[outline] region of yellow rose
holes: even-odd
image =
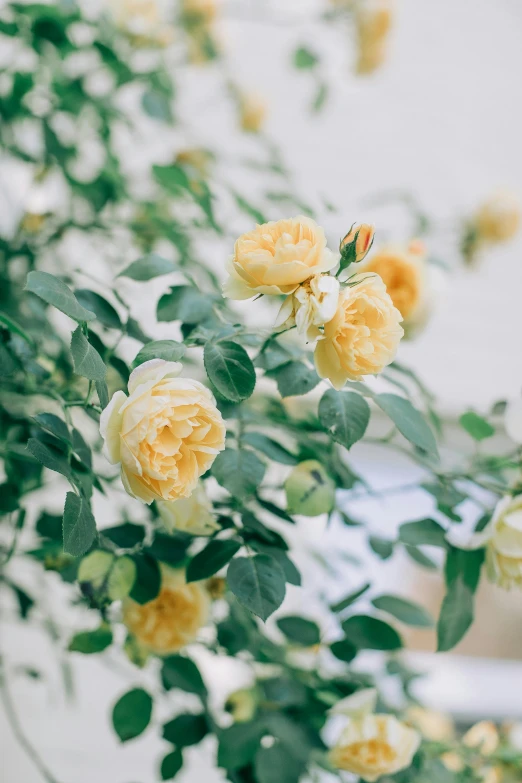
[[[311,278],[297,288],[294,292],[286,298],[282,305],[275,323],[275,328],[287,329],[295,325],[299,334],[306,335],[308,340],[312,340],[320,335],[319,326],[323,326],[327,322],[333,318],[337,309],[340,285],[336,278],[328,274],[322,274]]]
[[[383,281],[394,305],[402,315],[405,329],[410,332],[424,325],[429,315],[429,297],[428,272],[425,251],[413,252],[409,248],[405,250],[390,248],[384,248],[366,260],[360,269],[365,272],[371,272],[377,274]]]
[[[129,396],[118,390],[101,416],[100,427],[108,459],[114,464],[121,463],[121,476],[124,487],[130,495],[149,503],[155,500],[175,500],[188,497],[196,487],[198,478],[209,469],[218,453],[225,448],[225,427],[211,392],[198,381],[178,377],[182,367],[180,363],[154,359],[142,364],[131,373],[128,385]]]
[[[508,496],[499,501],[496,508],[491,521],[482,533],[477,535],[477,539],[487,541],[486,556],[486,567],[488,578],[501,587],[508,590],[514,587],[522,589],[522,494],[514,497]]]
[[[356,29],[358,57],[355,70],[360,74],[368,74],[374,72],[382,63],[386,56],[386,47],[392,20],[392,12],[389,0],[378,0],[378,2],[371,2],[358,5],[356,16]]]
[[[367,714],[362,717],[350,719],[339,740],[330,753],[330,761],[335,768],[353,773],[371,783],[384,775],[391,775],[410,766],[414,755],[420,745],[420,736],[418,732],[402,723],[395,716],[384,714]]]
[[[488,756],[495,752],[499,744],[499,737],[498,732],[494,724],[490,721],[481,721],[470,728],[463,737],[463,744],[470,748],[477,748],[481,754]]]
[[[123,603],[123,622],[140,645],[150,651],[160,655],[168,655],[176,652],[195,640],[199,630],[208,620],[210,604],[210,599],[203,585],[198,582],[186,583],[184,571],[171,569],[163,566],[161,587],[159,595],[151,601],[141,605],[128,597]]]
[[[451,717],[442,713],[415,705],[411,705],[407,710],[405,716],[407,722],[420,731],[423,736],[427,739],[434,742],[442,742],[453,739],[454,733],[454,723]]]
[[[245,93],[240,96],[239,101],[239,116],[241,129],[246,132],[254,133],[258,133],[261,129],[264,123],[266,115],[266,104],[262,97],[254,93]]]
[[[510,192],[500,191],[483,204],[477,213],[474,222],[475,229],[480,239],[492,242],[501,242],[512,238],[517,232],[520,226],[521,212],[519,200]]]
[[[255,226],[254,230],[239,237],[235,244],[234,253],[227,267],[230,276],[223,286],[224,294],[232,299],[248,299],[258,294],[285,295],[291,294],[301,283],[321,273],[331,270],[337,264],[337,258],[326,246],[326,238],[323,230],[312,219],[302,216],[298,216],[292,219],[286,219]]]
[[[441,755],[440,759],[446,768],[451,771],[457,773],[463,770],[465,765],[463,761],[457,753],[453,751],[449,751]]]
[[[318,341],[314,357],[318,374],[323,378],[328,378],[338,390],[349,380],[357,380],[366,375],[379,373],[394,359],[399,342],[404,333],[400,323],[402,319],[399,311],[395,308],[383,282],[377,275],[358,275],[350,278],[347,286],[341,290],[337,312],[332,320],[325,325],[323,337]]]
[[[177,531],[197,536],[208,536],[221,528],[212,513],[212,506],[206,495],[203,484],[199,482],[195,489],[189,497],[171,501],[157,501],[157,506],[162,522],[170,533]]]

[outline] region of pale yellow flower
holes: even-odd
[[[495,752],[499,744],[499,734],[494,724],[490,721],[481,721],[470,728],[463,737],[463,744],[470,748],[477,748],[482,755],[488,756]]]
[[[162,581],[159,595],[151,601],[144,604],[140,604],[129,598],[123,601],[123,622],[134,637],[143,648],[160,655],[168,655],[176,652],[195,640],[200,629],[207,621],[209,615],[210,597],[201,582],[186,583],[184,570],[176,570],[162,566]]]
[[[173,30],[171,26],[166,24],[162,18],[157,0],[111,0],[111,9],[117,26],[129,35],[136,46],[147,46],[151,45],[166,46],[173,41]]]
[[[462,759],[455,751],[449,751],[441,755],[440,759],[447,769],[453,772],[457,773],[463,770],[465,765]]]
[[[356,66],[357,74],[368,74],[373,72],[382,64],[386,57],[388,37],[392,22],[392,10],[390,0],[378,0],[374,2],[367,0],[358,4],[355,17],[358,55]]]
[[[380,276],[384,283],[394,305],[399,311],[403,318],[403,325],[407,333],[415,331],[424,325],[429,317],[431,301],[429,295],[428,272],[426,256],[425,252],[417,250],[414,244],[415,252],[410,249],[392,248],[384,248],[365,260],[359,269],[365,272],[372,272]]]
[[[488,579],[503,588],[508,590],[514,587],[522,590],[522,494],[514,497],[508,496],[500,500],[497,505],[491,521],[482,533],[476,535],[479,543],[487,542],[486,553],[486,568]]]
[[[266,117],[267,109],[265,100],[258,94],[249,92],[241,94],[239,98],[239,117],[241,129],[246,132],[253,133],[258,133],[261,129],[264,123]]]
[[[40,231],[44,225],[46,218],[46,214],[34,213],[29,212],[24,214],[21,222],[21,226],[23,230],[29,233],[36,233]]]
[[[484,203],[478,211],[473,222],[479,238],[491,242],[501,242],[512,238],[519,230],[521,218],[521,210],[520,201],[511,193],[507,191],[499,191]]]
[[[177,531],[197,536],[208,536],[221,528],[212,512],[212,506],[206,494],[203,484],[200,481],[190,496],[173,501],[157,501],[156,505],[162,521],[167,530],[172,533]]]
[[[350,278],[348,286],[341,290],[337,312],[334,317],[324,326],[324,336],[319,339],[315,352],[315,362],[318,374],[323,378],[328,378],[338,390],[349,380],[358,380],[366,375],[379,373],[394,359],[400,340],[404,333],[400,323],[402,319],[399,311],[395,308],[382,280],[376,275],[363,275]]]
[[[183,15],[188,24],[210,25],[216,17],[217,11],[215,0],[182,0],[181,7]]]
[[[454,723],[450,716],[440,712],[432,710],[416,705],[412,705],[407,710],[405,714],[406,721],[411,725],[420,731],[423,736],[427,739],[434,742],[443,742],[453,739],[455,730]]]
[[[492,767],[486,767],[480,770],[481,779],[481,783],[502,783],[504,777],[502,772],[502,768],[498,766]]]
[[[333,318],[337,309],[340,285],[336,278],[328,274],[322,274],[311,278],[303,283],[290,295],[286,298],[282,305],[274,327],[282,330],[287,329],[295,325],[299,334],[306,335],[308,339],[312,340],[319,336],[320,332],[318,327],[322,326]]]
[[[100,428],[109,462],[121,464],[121,476],[126,492],[148,503],[154,500],[173,500],[189,497],[196,487],[198,478],[209,469],[218,453],[225,448],[225,426],[211,392],[198,381],[178,377],[182,367],[180,363],[154,359],[142,364],[131,373],[128,385],[129,396],[118,390],[101,416]]]
[[[372,783],[385,775],[391,775],[410,766],[414,755],[420,744],[420,734],[398,720],[395,716],[386,714],[368,714],[361,718],[350,719],[339,740],[328,756],[334,768],[347,771],[360,776],[364,780]]]
[[[253,297],[258,294],[285,295],[291,294],[299,285],[312,277],[331,269],[337,264],[337,258],[326,246],[326,239],[323,229],[308,217],[298,216],[294,218],[257,225],[255,229],[239,237],[235,244],[234,253],[227,267],[229,278],[223,286],[224,295],[232,299],[245,299]]]
[[[212,160],[212,155],[207,150],[200,148],[189,148],[182,150],[176,155],[175,161],[176,165],[187,166],[195,170],[200,175],[205,178],[208,176],[209,172],[210,164]]]

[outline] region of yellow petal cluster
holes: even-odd
[[[153,359],[141,365],[131,373],[128,385],[129,396],[118,390],[101,416],[100,427],[108,459],[114,464],[121,463],[121,476],[126,492],[148,504],[156,499],[170,501],[189,497],[196,487],[199,477],[209,469],[218,453],[225,448],[225,426],[211,392],[198,381],[178,377],[182,364]]]
[[[198,582],[186,583],[184,571],[162,567],[162,581],[159,595],[151,601],[141,605],[128,597],[123,603],[123,622],[133,636],[142,647],[159,655],[168,655],[176,652],[195,640],[200,629],[207,622],[210,605],[210,599],[203,585]]]
[[[486,552],[486,570],[489,579],[502,588],[508,590],[515,588],[522,589],[522,494],[514,497],[508,496],[499,501],[496,508],[491,521],[483,532],[483,538],[487,541]]]
[[[392,8],[389,0],[366,0],[358,4],[356,12],[357,57],[356,70],[358,74],[369,74],[377,70],[386,58],[386,49],[392,21]]]
[[[394,359],[400,340],[404,333],[401,323],[402,317],[392,301],[381,278],[373,274],[361,274],[350,279],[349,285],[342,289],[336,314],[325,326],[323,336],[319,339],[315,352],[315,364],[320,377],[329,379],[335,388],[339,389],[349,380],[357,380],[366,375],[379,373]]]

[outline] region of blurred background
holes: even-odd
[[[354,44],[345,25],[317,23],[325,4],[308,0],[238,0],[221,5],[214,32],[224,55],[219,64],[187,68],[177,100],[194,123],[165,128],[145,116],[138,119],[140,144],[132,145],[122,130],[119,141],[123,164],[138,171],[151,163],[168,163],[184,147],[208,147],[221,154],[220,171],[256,201],[250,168],[236,164],[239,151],[246,157],[260,140],[242,136],[222,88],[229,75],[267,108],[260,142],[268,151],[275,142],[293,177],[294,189],[315,209],[333,248],[355,220],[375,223],[378,242],[411,239],[418,211],[428,215],[434,230],[425,239],[429,253],[436,257],[436,305],[431,318],[419,337],[401,346],[399,360],[413,367],[439,400],[450,427],[455,415],[468,408],[487,413],[496,401],[513,399],[522,391],[522,233],[508,242],[488,247],[471,269],[459,262],[455,223],[501,187],[522,196],[522,111],[517,101],[522,63],[522,6],[518,0],[396,0],[385,63],[370,75],[354,75]],[[111,660],[76,656],[72,664],[76,693],[73,705],[65,698],[55,650],[37,630],[10,620],[2,626],[2,650],[18,666],[36,666],[47,675],[39,684],[20,680],[15,692],[28,732],[36,738],[48,762],[69,783],[149,783],[150,759],[159,755],[161,741],[151,733],[122,749],[108,729],[106,713],[121,689],[147,676]],[[522,606],[520,598],[484,583],[475,626],[454,654],[431,657],[435,642],[431,630],[409,635],[411,660],[428,675],[417,688],[430,705],[465,719],[522,718],[517,684],[522,681]],[[420,569],[400,554],[383,561],[368,558],[360,530],[334,523],[325,533],[324,524],[312,519],[301,529],[297,546],[305,566],[312,546],[327,556],[334,546],[353,558],[326,589],[334,599],[359,583],[354,558],[373,570],[377,584],[406,595],[414,589],[419,601],[435,611],[444,593],[439,574]],[[7,237],[24,214],[51,211],[64,198],[59,182],[35,187],[30,168],[4,152],[0,158],[0,232]],[[357,518],[371,520],[373,534],[388,539],[401,521],[437,514],[431,494],[396,490],[390,495],[346,500],[346,509]],[[413,480],[411,463],[398,459],[390,466],[388,453],[367,445],[357,445],[351,454],[355,467],[377,491],[405,486]],[[14,739],[5,719],[0,715],[5,783],[40,783],[42,778]],[[112,253],[115,268],[123,263],[117,252],[94,241],[67,245],[68,262],[100,275]],[[203,243],[199,251],[220,278],[235,235],[251,227],[252,219],[235,216],[222,242]],[[147,283],[149,296],[136,303],[136,314],[154,338],[166,337],[165,327],[154,322],[153,305],[166,282]],[[180,783],[220,779],[197,749],[190,757],[192,766],[179,776]],[[319,72],[292,67],[292,53],[301,46],[318,53]],[[224,671],[219,679],[223,694],[240,684],[241,671]],[[0,65],[13,61],[15,43],[0,35]],[[95,166],[97,150],[86,131],[84,168]],[[309,110],[322,84],[329,85],[322,110],[314,113]],[[306,593],[290,594],[288,608],[310,600]],[[51,611],[63,623],[58,594]],[[465,433],[450,436],[466,449]],[[460,508],[463,518],[476,512],[470,508]],[[370,655],[360,666],[373,666]],[[310,578],[310,594],[317,587]]]

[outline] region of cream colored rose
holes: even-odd
[[[323,274],[311,278],[300,286],[289,296],[284,301],[277,317],[275,327],[282,329],[287,329],[295,325],[299,334],[306,335],[308,340],[313,340],[321,334],[318,327],[322,326],[333,318],[337,309],[340,285],[336,278],[328,274]]]
[[[489,580],[508,590],[514,587],[522,589],[522,494],[514,497],[508,496],[499,501],[496,508],[491,521],[482,533],[476,538],[487,542],[486,553],[486,569]]]
[[[443,713],[432,710],[416,705],[412,705],[406,710],[405,717],[407,723],[420,731],[421,734],[428,740],[436,742],[444,742],[450,740],[454,737],[455,729],[454,723],[451,717]]]
[[[507,191],[499,191],[481,206],[477,213],[473,222],[479,238],[491,242],[501,242],[512,238],[519,229],[521,217],[521,209],[519,200],[511,193]]]
[[[198,478],[209,469],[218,453],[225,447],[225,427],[212,395],[206,387],[194,380],[178,377],[182,364],[155,359],[142,364],[131,373],[128,385],[129,396],[118,390],[101,416],[100,428],[109,462],[121,464],[121,474],[123,485],[129,494],[148,503],[157,499],[170,501],[189,497],[196,487]]]
[[[387,44],[392,21],[392,10],[390,0],[367,0],[366,2],[358,4],[355,20],[356,26],[358,56],[356,66],[357,74],[368,74],[374,72],[383,62],[386,56]]]
[[[172,533],[178,531],[197,536],[208,536],[221,528],[212,512],[212,506],[206,494],[203,484],[199,482],[195,489],[189,497],[171,501],[157,501],[157,507],[162,521],[167,530]]]
[[[414,755],[420,745],[420,736],[418,732],[402,723],[394,715],[382,714],[368,714],[362,717],[350,719],[339,740],[329,755],[331,763],[335,768],[353,773],[370,783],[385,775],[391,775],[410,766]]]
[[[498,732],[494,724],[490,721],[481,721],[472,726],[465,734],[462,739],[464,745],[470,748],[477,748],[482,755],[489,756],[497,750],[500,741]]]
[[[337,312],[332,320],[325,325],[323,337],[318,341],[314,357],[318,374],[323,378],[328,378],[338,390],[349,380],[357,380],[366,375],[379,373],[394,359],[399,342],[404,333],[400,323],[402,319],[399,311],[395,308],[382,280],[376,275],[363,275],[351,277],[346,287],[341,290]]]
[[[326,246],[326,238],[323,230],[312,219],[302,216],[259,225],[252,231],[241,236],[235,243],[234,254],[228,265],[229,278],[223,286],[224,295],[234,299],[248,299],[258,294],[287,295],[293,293],[300,284],[315,276],[328,271],[336,265],[338,259]]]
[[[407,334],[416,331],[424,325],[429,317],[431,304],[426,255],[423,248],[413,252],[409,249],[391,248],[384,248],[367,259],[358,267],[361,271],[374,273],[380,276],[384,283],[394,305],[399,311],[403,318],[403,325]]]
[[[208,620],[210,605],[210,597],[201,582],[186,583],[184,570],[176,570],[162,566],[162,579],[160,593],[155,599],[144,604],[140,604],[129,598],[123,601],[123,622],[140,645],[146,649],[159,655],[168,655],[176,652],[195,640],[200,629]]]

